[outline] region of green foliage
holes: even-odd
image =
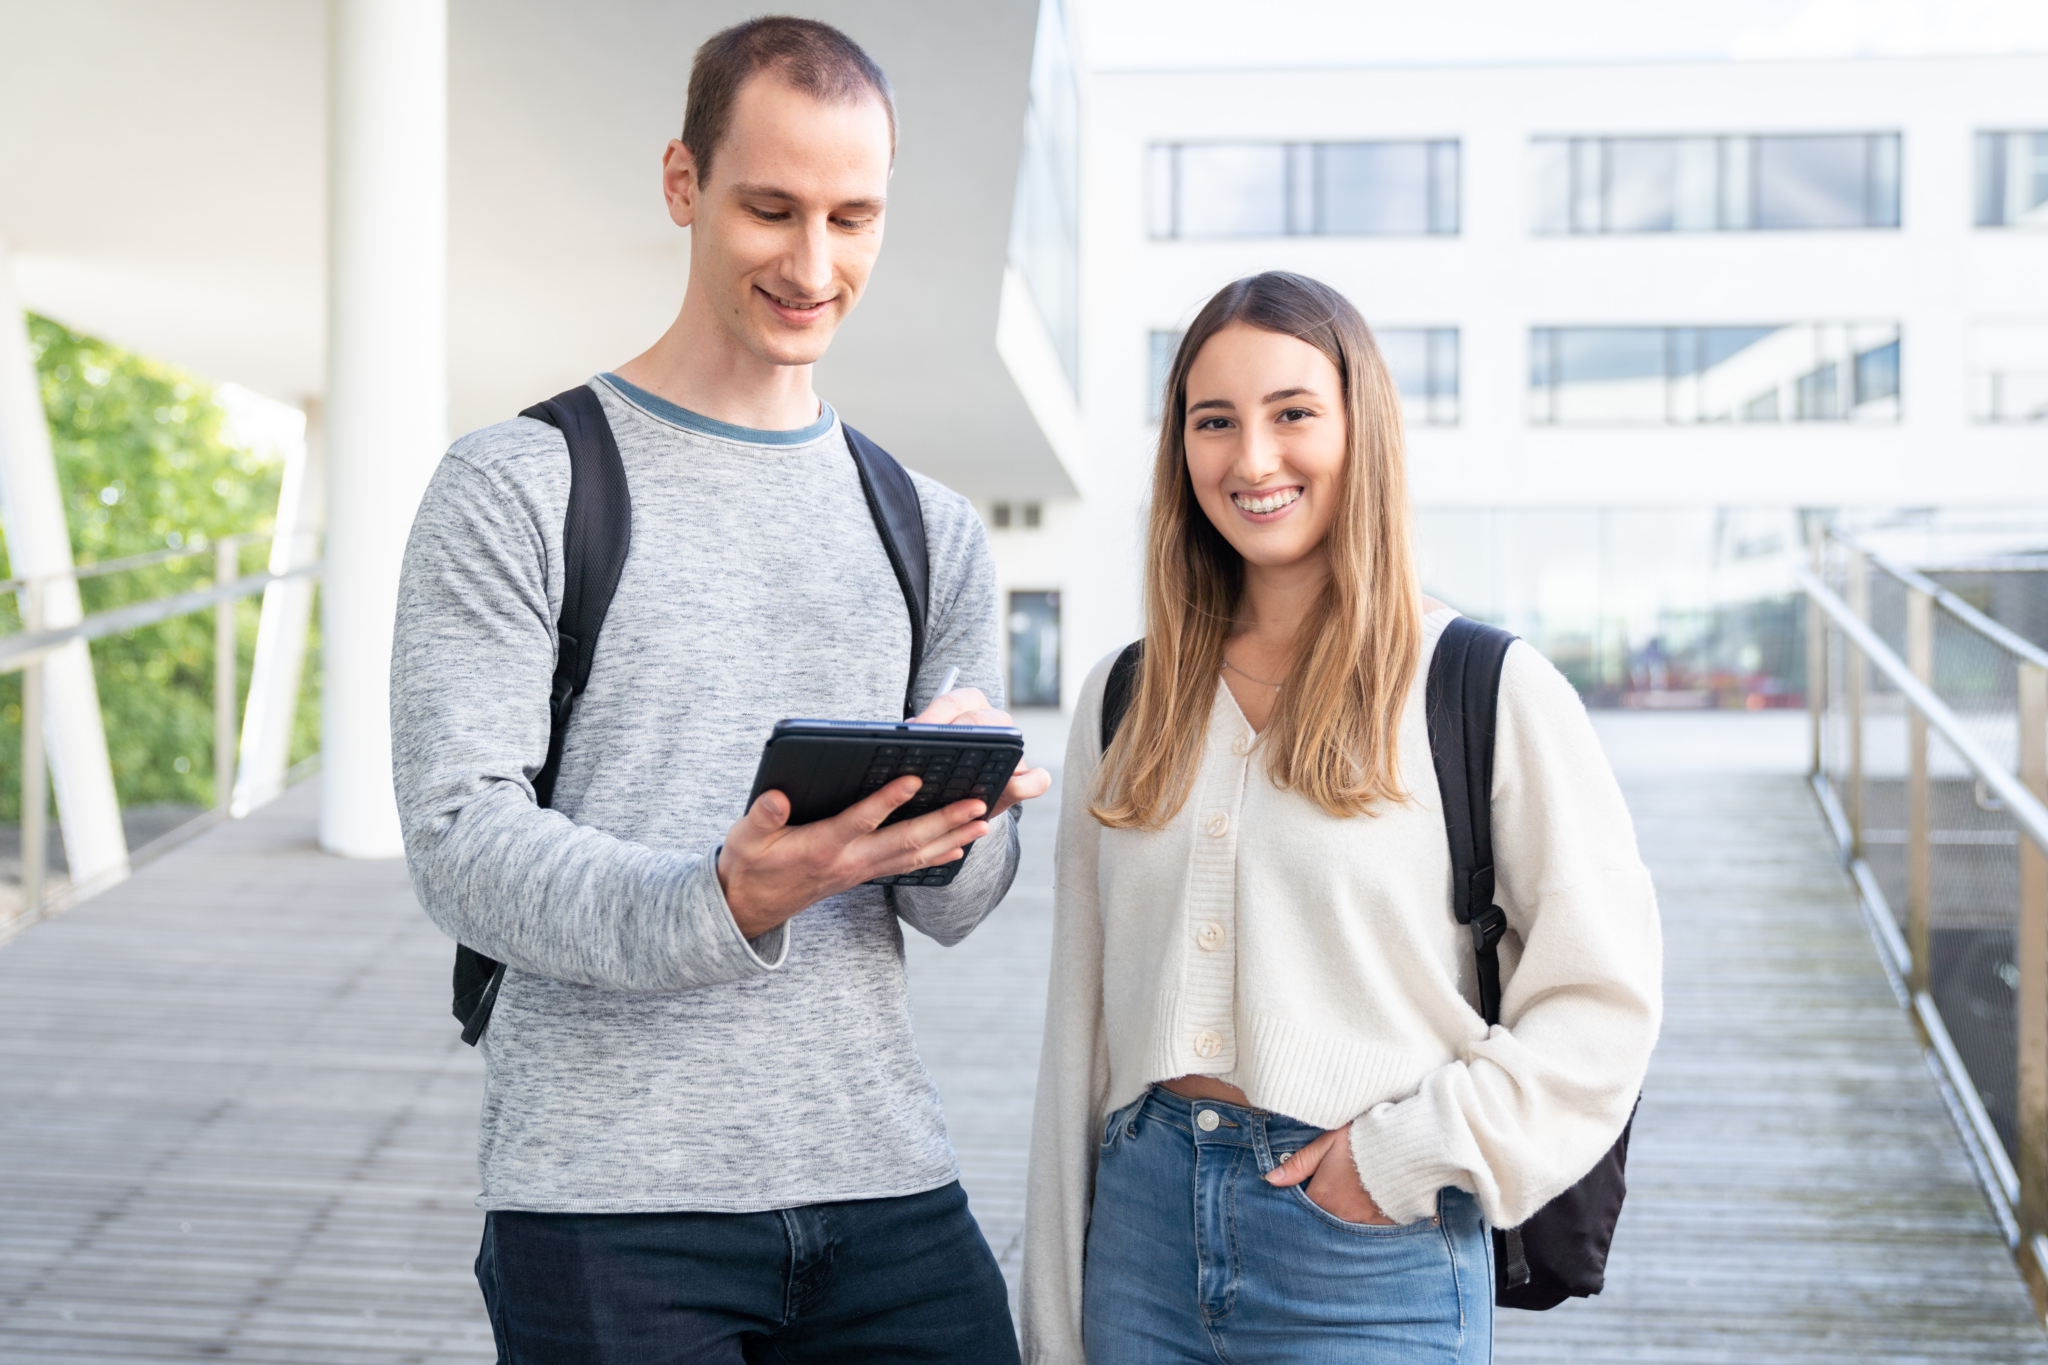
[[[31,315],[28,323],[76,560],[81,567],[153,551],[202,547],[223,536],[271,529],[282,467],[271,455],[236,444],[215,387],[190,375]],[[122,806],[160,802],[212,805],[214,614],[210,609],[93,643],[91,648],[117,790]],[[216,571],[212,552],[83,580],[80,588],[87,613],[207,585]],[[19,820],[19,673],[0,678],[0,820]],[[293,748],[295,760],[317,748],[317,655],[309,659]],[[245,694],[260,604],[246,598],[236,610],[239,644],[238,689]],[[240,551],[238,572],[259,571],[267,557],[267,542]],[[10,598],[0,613],[0,626],[20,629],[19,609]]]

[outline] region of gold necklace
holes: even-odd
[[[1242,676],[1255,683],[1276,689],[1280,689],[1283,684],[1256,678],[1249,674],[1233,663],[1226,656],[1223,660],[1224,666],[1238,673]]]

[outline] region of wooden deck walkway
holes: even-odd
[[[82,1365],[167,1359],[350,1365],[490,1359],[489,1335],[469,1267],[481,1218],[471,1205],[479,1065],[445,1018],[446,943],[415,908],[401,867],[326,859],[311,848],[311,791],[300,790],[248,820],[210,831],[101,898],[0,948],[0,1363]],[[1503,1314],[1499,1361],[2048,1361],[2048,1349],[1797,777],[1748,771],[1672,772],[1672,755],[1705,749],[1653,743],[1623,775],[1665,906],[1671,1006],[1630,1158],[1632,1187],[1606,1296],[1543,1315]],[[1026,869],[1009,902],[959,949],[913,941],[910,963],[921,1047],[944,1093],[970,1196],[1005,1270],[1014,1276],[1050,916],[1049,809],[1026,820]]]

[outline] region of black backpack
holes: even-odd
[[[1498,693],[1505,654],[1515,635],[1459,616],[1448,622],[1432,657],[1426,685],[1425,702],[1432,756],[1441,796],[1452,865],[1453,906],[1456,920],[1471,929],[1483,1018],[1490,1026],[1499,1022],[1501,987],[1498,945],[1507,925],[1504,912],[1493,903],[1495,883],[1491,842],[1491,792]],[[1515,1229],[1494,1229],[1497,1305],[1543,1311],[1571,1298],[1600,1293],[1608,1252],[1626,1191],[1625,1164],[1632,1118],[1615,1143],[1586,1176]],[[1106,681],[1101,720],[1101,748],[1106,752],[1130,704],[1142,655],[1142,640],[1127,647],[1114,663]]]
[[[559,645],[549,700],[551,727],[547,758],[533,781],[538,806],[550,806],[575,698],[584,691],[591,673],[597,639],[620,578],[630,543],[631,503],[622,458],[597,393],[584,384],[520,413],[561,429],[570,455],[571,485],[564,525],[564,597],[558,624]],[[914,691],[924,652],[929,590],[929,561],[921,505],[909,474],[885,451],[842,422],[868,507],[910,612],[911,652],[904,716],[914,714]],[[463,1026],[462,1041],[475,1046],[488,1025],[506,969],[505,965],[459,943],[455,953],[452,1013]]]

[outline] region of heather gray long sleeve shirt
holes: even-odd
[[[411,531],[400,592],[391,679],[395,781],[412,879],[424,909],[448,935],[509,966],[484,1043],[488,1075],[479,1153],[483,1208],[546,1211],[747,1211],[929,1191],[957,1176],[936,1092],[913,1047],[899,919],[945,944],[964,938],[1007,891],[1017,860],[1014,819],[1001,819],[948,888],[851,891],[808,908],[782,928],[749,942],[736,929],[715,874],[715,851],[743,809],[765,737],[781,717],[898,720],[909,676],[910,620],[834,413],[799,432],[749,431],[690,414],[605,375],[594,381],[624,457],[633,506],[630,552],[569,730],[552,809],[537,807],[531,781],[546,759],[570,465],[558,430],[523,417],[461,438],[439,465]],[[914,695],[924,706],[950,666],[1001,705],[993,570],[980,520],[965,499],[915,474],[932,566],[927,645]]]

